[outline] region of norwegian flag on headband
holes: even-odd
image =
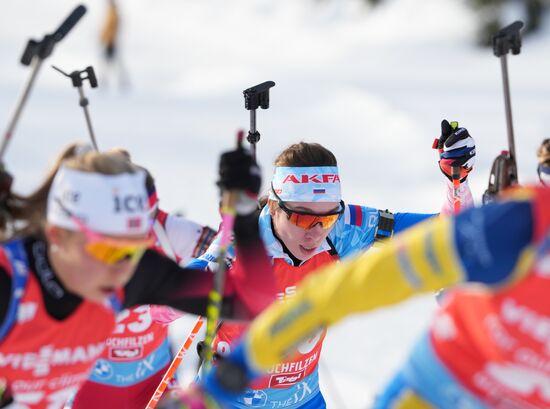
[[[138,229],[141,227],[142,223],[142,222],[141,218],[137,217],[131,217],[133,218],[129,218],[127,222],[127,227],[130,229]]]

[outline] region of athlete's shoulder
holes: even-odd
[[[379,215],[378,209],[359,205],[347,204],[343,213],[338,220],[328,237],[333,244],[337,252],[340,257],[346,257],[358,251],[366,249],[372,245],[374,241],[375,232],[378,225]]]
[[[175,214],[167,214],[166,221],[166,227],[176,227],[184,229],[189,230],[200,232],[203,226],[202,225],[187,218],[183,216]]]
[[[371,207],[352,204],[346,204],[345,209],[342,215],[339,220],[340,224],[348,226],[363,227],[374,227],[377,225],[379,214],[379,210]]]

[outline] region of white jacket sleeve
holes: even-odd
[[[446,179],[446,193],[444,202],[440,213],[446,215],[454,213],[454,190],[452,181]],[[459,191],[461,206],[462,210],[475,206],[474,205],[473,197],[468,182],[468,178],[465,181],[461,183]]]

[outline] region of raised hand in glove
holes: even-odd
[[[458,122],[454,122],[449,123],[446,119],[441,122],[441,136],[437,139],[435,139],[432,147],[438,150],[440,158],[439,162],[439,166],[442,172],[451,182],[453,178],[453,168],[459,170],[459,174],[460,182],[464,182],[474,165],[476,151],[474,139],[470,135],[467,129],[458,126]]]
[[[222,191],[239,191],[245,194],[240,194],[236,204],[236,210],[238,215],[245,215],[253,212],[257,207],[256,201],[261,185],[261,171],[250,151],[241,146],[242,134],[239,134],[239,143],[236,150],[223,153],[220,158],[219,171],[219,179],[217,184]]]

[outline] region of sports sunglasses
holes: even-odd
[[[154,239],[151,235],[143,240],[133,240],[117,239],[105,236],[89,228],[80,218],[75,215],[64,206],[58,198],[57,202],[61,208],[74,222],[82,233],[86,235],[86,241],[85,248],[86,252],[97,260],[108,265],[112,265],[128,259],[133,263],[137,263],[147,248],[154,243]]]
[[[336,222],[345,209],[345,204],[343,200],[340,201],[340,209],[332,212],[320,214],[303,211],[293,210],[288,208],[283,200],[278,196],[273,187],[271,183],[271,188],[274,195],[277,199],[279,207],[285,212],[289,221],[293,224],[303,229],[309,230],[320,223],[323,229],[330,229]]]

